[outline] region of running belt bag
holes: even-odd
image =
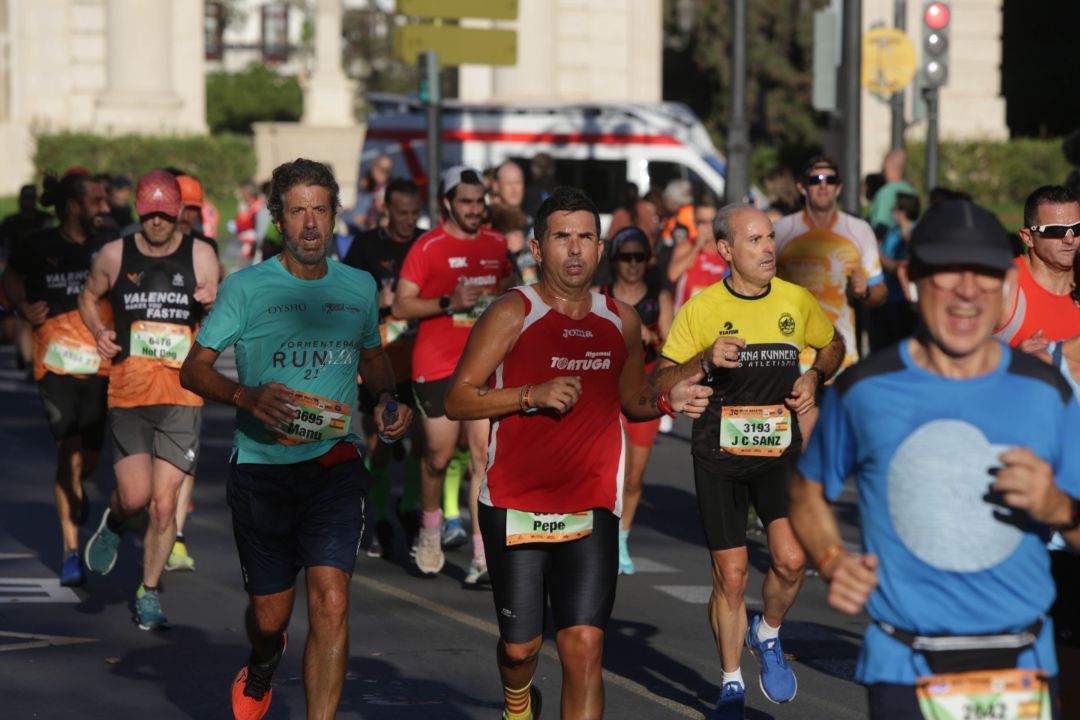
[[[1020,633],[1010,634],[963,636],[920,636],[877,621],[882,630],[925,657],[933,675],[917,678],[915,689],[923,720],[954,720],[972,718],[993,718],[997,720],[1050,720],[1052,709],[1046,674],[1037,670],[1017,669],[1016,665],[1021,651],[1034,645],[1044,623],[1041,618]]]

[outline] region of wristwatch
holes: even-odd
[[[439,298],[439,307],[444,313],[448,314],[452,314],[451,303],[451,299],[449,295],[444,295]]]

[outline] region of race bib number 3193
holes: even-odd
[[[789,410],[783,405],[770,405],[766,406],[726,406],[722,407],[720,430],[720,448],[733,455],[754,456],[780,456],[791,445],[793,420]]]

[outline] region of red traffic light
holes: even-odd
[[[927,26],[935,30],[940,30],[944,28],[949,24],[951,15],[949,6],[943,2],[932,2],[924,9],[924,21]]]

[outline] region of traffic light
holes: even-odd
[[[951,18],[951,8],[948,2],[933,1],[925,3],[923,11],[923,39],[922,46],[923,54],[922,71],[924,88],[935,89],[947,84],[948,76],[949,41],[949,30]]]

